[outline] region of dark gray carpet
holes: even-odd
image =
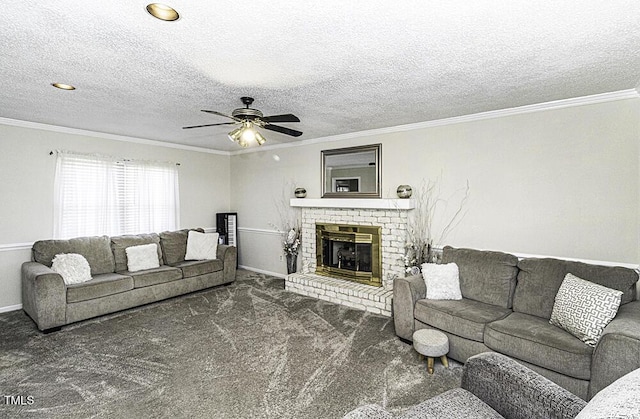
[[[360,404],[379,403],[395,412],[451,388],[459,386],[462,367],[453,361],[448,371],[437,362],[435,375],[426,374],[426,361],[419,360],[412,347],[394,336],[393,320],[284,291],[284,280],[241,270],[235,283],[68,326],[47,336],[37,331],[32,321],[21,311],[0,314],[0,417],[149,417],[266,418],[338,418]],[[25,406],[7,405],[5,395],[24,396]]]

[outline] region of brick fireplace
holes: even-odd
[[[300,254],[302,261],[302,269],[299,273],[288,275],[285,280],[285,288],[290,291],[386,316],[391,316],[391,300],[394,277],[404,276],[404,266],[403,259],[407,228],[408,212],[415,207],[413,201],[405,199],[291,199],[291,206],[302,208],[302,249]],[[380,228],[381,286],[375,286],[344,280],[323,272],[322,276],[316,273],[317,263],[317,247],[316,223],[324,224],[354,226],[371,226]]]

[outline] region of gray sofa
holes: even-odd
[[[413,331],[425,328],[432,328],[443,331],[449,338],[450,348],[449,357],[462,362],[479,353],[493,351],[508,355],[584,399],[588,400],[599,391],[623,375],[640,367],[640,302],[635,299],[638,274],[635,270],[619,267],[608,267],[555,259],[521,259],[506,253],[444,247],[441,263],[457,263],[463,300],[427,300],[425,283],[421,275],[397,279],[394,283],[393,306],[396,335],[411,342]],[[549,323],[556,293],[567,273],[624,292],[621,305],[616,316],[605,329],[602,337],[594,349],[564,330]]]
[[[188,229],[177,231],[112,237],[104,236],[74,238],[67,240],[44,240],[35,242],[32,248],[32,261],[22,264],[22,291],[23,309],[34,321],[41,331],[52,331],[71,323],[223,284],[234,282],[236,274],[237,249],[231,246],[217,245],[217,259],[195,261],[185,260]],[[83,255],[90,264],[92,279],[80,284],[66,285],[61,276],[51,269],[53,257],[61,253],[75,253]],[[130,246],[140,245],[154,243],[158,245],[158,256],[160,267],[136,272],[127,272],[127,259],[125,249]],[[203,232],[202,228],[195,231]]]
[[[640,368],[622,377],[604,389],[588,403],[530,369],[503,355],[496,353],[484,353],[468,358],[462,378],[461,388],[452,389],[412,407],[399,417],[405,419],[474,418],[492,419],[490,418],[525,419],[549,418],[566,419],[577,418],[581,419],[608,418],[640,418]],[[343,419],[392,419],[394,416],[379,405],[364,405],[348,413]]]

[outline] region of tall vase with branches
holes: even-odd
[[[416,273],[424,262],[435,262],[433,250],[433,244],[442,244],[447,237],[460,223],[466,213],[465,207],[471,190],[468,181],[463,189],[455,191],[449,198],[442,197],[441,182],[441,176],[433,180],[423,180],[418,188],[414,188],[415,209],[411,213],[407,230],[407,237],[406,252],[404,258],[405,266],[407,273]],[[449,212],[448,219],[444,221],[444,226],[438,234],[434,229],[434,221],[439,217],[447,216],[447,210],[455,197],[461,195],[453,212]]]
[[[297,269],[297,257],[302,238],[301,221],[301,209],[291,207],[289,201],[295,188],[295,182],[291,181],[285,181],[281,193],[274,201],[274,205],[279,218],[279,224],[269,223],[270,226],[280,233],[283,237],[282,241],[283,251],[287,259],[287,274],[295,273]]]

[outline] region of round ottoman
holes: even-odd
[[[445,368],[448,368],[448,361],[446,355],[449,350],[449,346],[448,337],[442,332],[431,329],[421,329],[413,333],[413,345],[416,351],[422,356],[427,357],[427,368],[429,374],[433,374],[434,368],[434,357],[440,357],[442,363]]]

